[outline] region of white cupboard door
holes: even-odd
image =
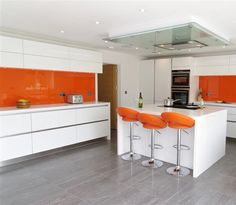
[[[10,137],[0,138],[0,161],[10,160],[11,159],[20,157],[32,154],[32,143],[31,134],[25,134],[23,135],[19,135]]]
[[[139,90],[142,94],[144,104],[153,104],[154,102],[154,77],[155,79],[154,70],[154,60],[143,60],[145,61],[141,61],[140,65],[139,74]]]
[[[97,107],[93,107],[77,109],[76,112],[77,112],[76,117],[76,123],[79,124],[85,123],[98,121],[102,120],[106,120],[109,119],[109,107],[107,106],[99,106]]]
[[[40,152],[48,150],[65,146],[73,144],[77,142],[76,129],[76,127],[69,127],[65,128],[57,129],[45,131],[32,133],[33,149],[33,153],[34,153]]]
[[[69,61],[70,60],[57,58],[40,56],[28,55],[24,55],[24,68],[32,69],[47,70],[56,70],[69,71]]]
[[[5,136],[7,136],[17,134],[26,133],[31,131],[31,121],[30,114],[19,114],[17,115],[12,115],[0,116],[0,137]]]
[[[158,103],[163,103],[164,99],[171,97],[171,59],[157,59],[155,63],[155,102]]]
[[[75,48],[70,48],[69,51],[69,58],[72,59],[79,61],[96,62],[101,63],[103,62],[102,53],[94,51],[87,50]]]
[[[52,111],[44,112],[32,113],[32,131],[44,130],[48,129],[61,127],[68,126],[76,124],[76,111],[74,110],[60,110],[56,111]]]
[[[102,69],[103,64],[102,63],[92,62],[80,61],[74,60],[70,60],[70,71],[79,72],[86,72],[90,73],[88,72],[95,73],[102,73],[102,71],[103,67]]]
[[[180,58],[173,58],[172,61],[172,70],[191,70],[194,66],[194,58],[190,57],[184,57]]]
[[[4,67],[17,68],[23,68],[23,54],[18,53],[4,52],[0,51],[0,67]]]
[[[34,41],[24,40],[23,42],[24,54],[36,55],[41,56],[54,57],[59,58],[63,58],[68,59],[69,57],[69,48],[67,47],[53,44],[49,44],[47,43]]]
[[[85,124],[77,126],[77,140],[78,142],[82,142],[94,139],[103,137],[107,137],[109,134],[109,121],[105,121],[101,122]]]
[[[23,40],[21,39],[9,37],[4,36],[0,36],[0,51],[10,52],[21,53],[22,55],[23,51]]]
[[[229,75],[236,75],[236,55],[230,55],[230,62],[229,71]]]
[[[227,137],[236,138],[236,121],[228,121],[227,124]]]

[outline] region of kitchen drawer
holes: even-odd
[[[78,142],[82,142],[98,138],[103,137],[105,137],[109,135],[109,121],[102,121],[104,122],[91,123],[77,126],[77,140]]]
[[[77,142],[76,129],[75,125],[74,127],[70,127],[57,129],[32,133],[33,149],[33,153],[41,152],[44,151],[48,150],[65,146],[73,144]]]
[[[31,131],[31,121],[30,114],[20,114],[16,115],[10,115],[0,116],[0,137],[5,136],[17,134],[26,133]]]
[[[236,122],[227,122],[227,137],[229,137],[236,138]]]
[[[77,124],[81,124],[84,123],[97,121],[102,120],[109,119],[109,107],[107,106],[101,106],[97,107],[93,107],[77,109],[76,120]]]
[[[32,154],[32,143],[31,134],[25,134],[23,135],[19,135],[10,137],[0,138],[0,161],[10,160],[11,159],[20,157]]]
[[[32,131],[42,130],[54,128],[62,127],[76,124],[76,110],[59,110],[55,111],[43,112],[36,113],[32,113]]]
[[[228,121],[232,121],[236,122],[236,114],[229,114],[228,112],[227,119]]]

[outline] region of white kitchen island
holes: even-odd
[[[182,132],[182,144],[189,146],[191,150],[181,150],[181,166],[189,168],[193,170],[193,177],[197,177],[225,155],[226,137],[227,110],[213,107],[209,107],[197,110],[182,109],[176,108],[167,108],[156,105],[145,105],[143,109],[131,108],[143,113],[147,113],[155,115],[159,115],[163,112],[174,112],[186,115],[193,118],[195,121],[195,125],[193,128],[185,130],[189,133]],[[177,138],[177,131],[167,127],[167,128],[160,130],[161,134],[156,134],[155,143],[162,145],[164,149],[155,149],[155,158],[163,161],[174,164],[176,163],[176,149],[172,146],[176,144]],[[150,156],[150,148],[149,146],[151,137],[150,135],[150,131],[143,128],[141,123],[138,123],[138,127],[134,125],[134,135],[140,136],[142,140],[134,140],[134,151],[144,156]],[[118,118],[118,155],[121,155],[129,151],[129,129],[128,123],[123,122],[119,116]]]

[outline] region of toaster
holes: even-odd
[[[74,104],[82,104],[83,102],[83,96],[81,95],[67,95],[67,103]]]

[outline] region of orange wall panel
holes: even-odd
[[[236,102],[236,76],[201,76],[199,79],[199,88],[201,88],[203,93],[203,99],[207,101],[216,101],[220,100],[221,101],[232,102]]]
[[[66,99],[58,94],[62,92],[68,94],[79,94],[83,95],[85,102],[95,100],[95,74],[87,73],[68,72],[54,71],[27,70],[22,69],[18,69],[0,68],[0,107],[15,106],[17,100],[22,98],[30,100],[32,105],[45,104],[64,103]]]

